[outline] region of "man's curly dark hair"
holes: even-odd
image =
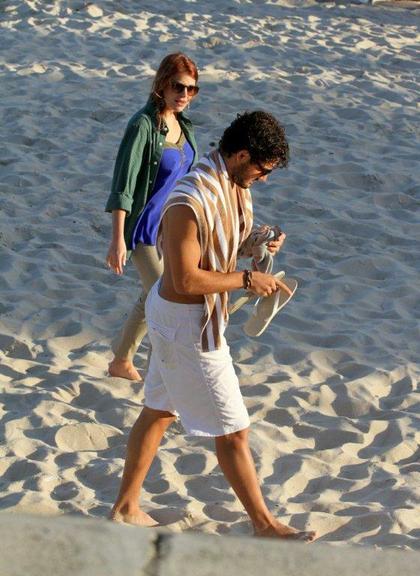
[[[234,153],[243,150],[247,150],[251,158],[251,162],[264,163],[274,163],[281,167],[287,167],[289,159],[289,148],[284,127],[277,121],[275,117],[268,113],[263,111],[254,111],[240,114],[237,117],[224,132],[219,144],[219,149],[221,153],[230,156]]]

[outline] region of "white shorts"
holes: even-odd
[[[159,281],[150,290],[146,303],[146,318],[152,350],[144,386],[145,394],[145,406],[179,415],[182,424],[187,433],[192,435],[217,437],[245,429],[249,426],[249,417],[240,391],[238,378],[235,373],[229,348],[224,337],[222,348],[208,352],[202,352],[200,341],[203,304],[181,304],[168,301],[159,296]]]

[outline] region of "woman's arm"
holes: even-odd
[[[107,265],[119,275],[123,274],[123,268],[126,263],[127,250],[124,238],[124,224],[126,216],[126,210],[117,209],[112,211],[112,237],[106,260]]]
[[[145,120],[142,118],[133,124],[129,124],[120,145],[115,164],[111,192],[105,210],[112,213],[112,236],[106,259],[107,265],[118,274],[123,274],[123,268],[126,264],[127,250],[124,238],[124,226],[126,218],[131,212],[137,180],[143,158],[144,151],[148,136]]]
[[[147,122],[144,118],[140,118],[135,124],[129,124],[120,145],[115,163],[111,191],[105,209],[108,213],[114,210],[124,210],[129,214],[131,212],[137,179],[143,159],[144,150],[149,137],[148,135]]]

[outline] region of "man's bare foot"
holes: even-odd
[[[136,369],[133,364],[131,360],[124,360],[115,358],[108,364],[108,371],[110,376],[113,376],[123,378],[134,381],[142,381],[142,377]]]
[[[254,535],[258,537],[271,538],[277,538],[291,540],[301,541],[309,543],[315,540],[316,534],[314,531],[298,531],[283,524],[279,522],[275,522],[274,524],[266,527],[261,530],[255,530]]]
[[[158,522],[157,522],[149,515],[141,510],[139,510],[135,513],[124,513],[117,511],[112,511],[109,517],[109,519],[118,523],[124,523],[137,526],[149,527],[153,527],[158,526]]]

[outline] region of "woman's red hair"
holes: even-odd
[[[194,78],[196,83],[198,80],[198,71],[195,63],[191,59],[181,52],[169,54],[162,60],[160,64],[153,82],[151,96],[161,112],[164,107],[163,92],[168,86],[171,80],[175,75],[185,73]]]

